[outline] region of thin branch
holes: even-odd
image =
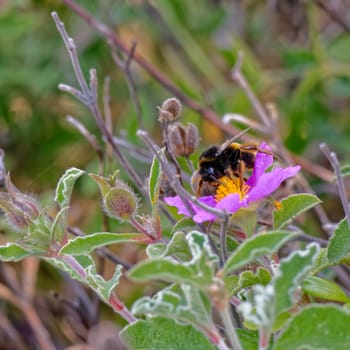
[[[350,229],[350,212],[349,205],[347,197],[346,190],[342,174],[341,175],[340,164],[337,157],[337,156],[335,152],[331,152],[327,144],[323,143],[319,146],[331,164],[334,170],[337,179],[338,187],[339,194],[341,201],[347,220]]]
[[[212,110],[202,105],[185,94],[167,77],[159,70],[153,66],[135,51],[133,59],[136,62],[143,68],[158,82],[187,106],[201,115],[216,126],[230,135],[234,135],[240,131],[231,125],[224,124],[219,116]],[[77,4],[72,0],[61,0],[79,16],[106,38],[108,42],[112,42],[116,47],[127,55],[130,53],[130,49],[117,35],[114,31],[99,21],[83,8]]]
[[[95,69],[90,69],[90,89],[83,75],[75,47],[73,39],[69,37],[65,29],[64,24],[60,20],[57,13],[53,12],[52,16],[55,22],[59,32],[67,48],[76,77],[82,90],[83,97],[86,101],[85,105],[88,107],[94,118],[97,125],[109,144],[111,145],[113,152],[118,160],[119,160],[122,166],[129,175],[134,183],[142,190],[143,182],[139,176],[121,152],[115,143],[114,144],[113,136],[106,127],[97,103],[97,77]],[[67,88],[69,85],[63,85]],[[71,91],[75,91],[73,87]]]
[[[229,217],[227,216],[221,221],[220,226],[220,242],[222,253],[222,261],[225,262],[226,262],[228,256],[227,251],[227,245],[226,240],[227,234],[226,236],[227,230],[228,221]]]
[[[130,50],[127,55],[127,59],[123,60],[119,57],[115,50],[115,46],[111,40],[110,47],[111,45],[111,51],[113,60],[118,67],[123,71],[126,78],[127,83],[131,98],[135,108],[139,125],[140,128],[144,128],[143,122],[142,111],[140,100],[138,96],[137,89],[130,67],[135,54],[137,42],[135,41],[132,42]]]
[[[230,312],[229,307],[230,304],[226,303],[228,304],[222,309],[224,310],[219,310],[220,315],[222,320],[225,327],[226,332],[225,332],[229,340],[232,347],[232,349],[237,350],[243,350],[243,349],[234,326],[233,323],[232,316]]]
[[[273,127],[271,119],[267,114],[264,108],[254,93],[241,71],[241,68],[243,60],[243,53],[239,52],[237,62],[232,71],[231,76],[238,84],[243,90],[246,94],[252,105],[256,111],[258,116],[265,126],[266,130],[269,131]]]
[[[98,157],[101,164],[102,166],[104,159],[103,152],[101,147],[97,141],[95,135],[91,134],[81,122],[72,116],[67,114],[66,118],[67,122],[69,122],[75,129],[79,131],[81,135],[85,138],[96,153]]]
[[[348,23],[346,21],[336,10],[332,9],[330,5],[329,6],[329,1],[316,0],[316,4],[325,12],[329,15],[330,19],[331,18],[339,24],[346,32],[350,33],[350,27]]]
[[[110,94],[110,83],[111,79],[108,75],[104,80],[103,97],[103,103],[104,111],[105,123],[108,130],[112,135],[113,133],[112,115],[111,111],[110,104],[111,99]]]

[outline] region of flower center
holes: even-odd
[[[220,183],[217,187],[215,196],[215,200],[218,202],[227,196],[227,195],[236,193],[239,194],[241,200],[245,197],[250,188],[249,186],[245,184],[244,179],[242,184],[241,181],[239,177],[233,177],[233,178],[226,176],[224,176],[219,179]]]

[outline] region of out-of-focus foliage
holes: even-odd
[[[350,86],[349,69],[347,62],[349,55],[349,34],[312,1],[306,2],[243,1],[236,3],[228,1],[203,1],[191,7],[184,0],[165,1],[77,1],[93,12],[95,16],[114,28],[125,42],[137,41],[137,51],[168,76],[187,93],[205,104],[211,105],[219,114],[233,112],[253,117],[254,113],[244,94],[229,78],[229,73],[236,60],[238,49],[244,52],[244,71],[262,102],[276,101],[283,123],[283,134],[289,148],[298,153],[307,153],[316,160],[320,159],[317,145],[320,140],[328,142],[337,150],[349,149],[349,125],[348,118]],[[110,75],[112,79],[111,87],[113,114],[118,134],[122,129],[127,130],[129,140],[135,139],[136,118],[123,75],[111,59],[109,47],[100,36],[57,0],[38,1],[2,1],[0,11],[0,97],[1,146],[7,153],[9,165],[31,190],[43,189],[57,181],[55,175],[71,165],[84,166],[93,160],[94,156],[89,148],[64,120],[66,113],[82,118],[91,129],[95,128],[85,109],[56,88],[61,81],[74,84],[75,80],[60,38],[50,17],[50,11],[57,10],[76,41],[85,74],[90,67],[96,67],[101,86],[105,75]],[[133,69],[142,105],[143,115],[148,128],[156,132],[156,107],[169,93],[134,64]],[[203,127],[203,141],[210,143],[219,141],[220,134],[206,133]],[[205,125],[193,112],[185,110],[185,117]],[[342,8],[341,14],[347,15],[346,9]]]
[[[272,102],[276,103],[281,120],[279,133],[290,150],[316,163],[326,163],[318,147],[319,142],[328,142],[346,164],[350,159],[347,151],[350,147],[349,99],[350,95],[350,36],[348,30],[314,1],[207,0],[190,2],[183,0],[105,0],[101,1],[79,0],[78,3],[90,11],[101,21],[112,27],[125,43],[137,42],[136,51],[192,98],[213,109],[220,115],[235,113],[255,119],[255,111],[242,90],[229,77],[240,51],[244,53],[243,71],[258,97],[263,103]],[[114,63],[108,42],[58,0],[0,0],[0,147],[6,151],[6,164],[16,185],[23,190],[39,193],[44,197],[46,191],[53,189],[63,171],[72,166],[97,172],[98,164],[96,155],[81,135],[66,122],[65,117],[68,113],[81,120],[90,131],[100,137],[99,142],[104,144],[88,110],[70,96],[58,90],[58,84],[62,82],[77,86],[67,53],[50,15],[51,11],[57,11],[76,43],[84,73],[87,77],[89,68],[96,68],[99,80],[99,90],[102,96],[104,77],[111,76],[111,106],[114,125],[114,133],[135,144],[142,145],[135,135],[139,125],[124,75]],[[131,68],[141,103],[144,126],[157,140],[161,139],[156,108],[166,98],[173,95],[133,62]],[[88,231],[101,231],[102,213],[97,209],[98,188],[86,177],[79,181],[74,196],[84,191],[84,199],[76,198],[69,218]],[[183,121],[190,121],[199,126],[203,144],[219,143],[227,136],[190,109],[184,108]],[[349,22],[350,2],[327,1],[345,21]],[[46,277],[60,278],[46,266],[39,281],[41,289],[53,288]],[[143,164],[136,159],[132,161],[146,177],[147,171]],[[124,292],[126,299],[142,292],[131,292],[126,288]],[[83,293],[80,286],[69,291],[75,296]],[[89,314],[86,319],[91,320],[95,311],[90,304]],[[132,251],[125,252],[134,258],[138,254]],[[89,203],[89,195],[96,197]]]

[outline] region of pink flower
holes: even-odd
[[[232,214],[238,211],[239,209],[248,207],[251,203],[259,201],[267,197],[275,191],[281,184],[285,180],[296,175],[300,171],[300,166],[296,166],[284,168],[276,167],[269,172],[265,171],[273,164],[273,156],[267,153],[257,152],[256,159],[252,173],[248,180],[241,186],[238,178],[232,179],[228,179],[224,184],[219,186],[216,195],[207,196],[198,198],[199,201],[213,208],[224,210]],[[194,213],[193,220],[198,223],[215,220],[217,216],[193,204],[189,203],[192,208]],[[165,197],[164,200],[168,205],[177,207],[178,213],[190,217],[192,216],[178,195],[174,197]],[[259,149],[271,150],[264,142]]]

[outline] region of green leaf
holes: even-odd
[[[69,205],[73,187],[77,179],[84,174],[84,171],[73,167],[74,168],[67,169],[58,182],[57,187],[56,185],[55,201],[59,204],[60,208],[63,208]]]
[[[325,248],[321,248],[319,251],[318,255],[315,260],[315,261],[311,274],[314,275],[316,274],[325,268],[332,265],[328,262],[327,253],[327,249]]]
[[[346,166],[342,166],[340,170],[341,170],[341,175],[344,177],[350,176],[350,165],[344,165]]]
[[[65,228],[66,222],[66,217],[69,207],[67,206],[68,207],[63,207],[57,214],[53,223],[50,230],[50,241],[53,242],[61,242],[64,236],[66,227]]]
[[[128,276],[133,279],[143,281],[153,279],[162,279],[171,282],[193,282],[193,277],[191,269],[187,266],[178,263],[164,258],[156,259],[140,263],[128,271]]]
[[[132,307],[132,312],[136,315],[147,315],[171,317],[176,320],[193,324],[201,328],[210,329],[215,327],[211,315],[211,305],[207,296],[198,289],[188,284],[177,284],[158,292],[154,297],[144,297],[137,300]]]
[[[29,256],[35,255],[35,253],[26,250],[19,245],[15,243],[8,243],[5,245],[0,246],[0,260],[3,261],[19,261]]]
[[[227,274],[236,270],[255,260],[255,259],[259,257],[267,254],[271,254],[275,252],[290,239],[296,236],[296,234],[290,232],[282,231],[272,231],[274,232],[261,233],[246,240],[237,248],[229,258],[226,263],[223,270],[225,274]]]
[[[308,210],[314,206],[321,202],[319,198],[311,194],[294,194],[296,195],[291,195],[281,201],[282,208],[274,211],[273,216],[273,227],[276,229],[281,229],[287,225],[293,218],[302,213]]]
[[[248,329],[243,329],[238,328],[236,331],[243,349],[246,350],[254,350],[258,349],[259,336],[257,331],[247,330]]]
[[[318,350],[348,350],[350,342],[350,313],[345,311],[334,305],[313,305],[304,309],[293,317],[284,331],[280,334],[275,343],[273,350],[295,350],[299,349]]]
[[[336,227],[332,236],[329,241],[327,255],[328,259],[330,263],[337,263],[350,252],[350,229],[346,218],[342,219]]]
[[[154,243],[156,244],[151,244],[147,245],[146,250],[147,255],[150,259],[154,259],[163,257],[167,248],[167,245],[163,243]]]
[[[92,265],[87,268],[87,279],[88,285],[94,289],[101,298],[103,300],[107,303],[111,294],[114,289],[119,283],[120,278],[122,274],[121,269],[122,271],[122,265],[116,265],[114,273],[110,280],[105,280],[102,276],[97,273],[94,265]]]
[[[256,284],[266,285],[270,282],[271,278],[271,274],[270,273],[267,269],[260,267],[259,266],[255,273],[254,272],[250,270],[241,272],[239,275],[238,285],[233,289],[232,294],[236,294],[242,289],[251,287]]]
[[[275,311],[276,315],[288,309],[294,305],[294,296],[295,292],[300,285],[302,281],[311,270],[317,257],[319,250],[319,246],[315,243],[311,243],[302,251],[295,251],[286,258],[281,261],[278,273],[273,281],[275,292]]]
[[[190,248],[186,238],[185,234],[181,232],[176,232],[173,236],[171,240],[167,245],[160,243],[152,244],[147,246],[147,253],[150,258],[159,258],[167,256],[174,256],[183,261],[189,261],[192,257]]]
[[[197,350],[215,350],[215,348],[203,334],[190,325],[184,325],[179,323],[174,320],[163,317],[156,317],[150,319],[138,321],[124,328],[121,335],[127,344],[129,350],[182,350],[186,349]]]
[[[99,233],[88,234],[90,235],[76,237],[70,240],[69,240],[67,244],[63,246],[59,253],[61,254],[74,255],[79,255],[88,253],[97,248],[111,244],[130,242],[139,242],[141,243],[147,239],[144,234],[134,233],[127,233],[121,234],[105,232],[97,232]]]
[[[218,261],[218,257],[212,252],[207,235],[196,231],[193,231],[186,235],[186,236],[179,232],[172,241],[169,249],[172,254],[182,256],[185,258],[190,254],[192,259],[182,264],[164,257],[141,263],[129,271],[130,277],[138,280],[157,279],[163,279],[170,282],[186,282],[201,287],[206,287],[212,282],[216,269],[216,265]],[[190,252],[184,251],[187,242]]]
[[[191,250],[187,240],[185,234],[181,232],[176,232],[173,236],[170,242],[168,243],[167,248],[165,252],[165,256],[174,256],[181,260],[182,261],[187,261],[191,260],[192,256]]]
[[[182,218],[178,221],[176,223],[172,228],[170,235],[172,235],[177,232],[180,231],[186,233],[194,229],[196,226],[192,218],[189,218],[186,217]]]
[[[342,34],[344,35],[338,35],[336,39],[332,41],[332,42],[328,49],[328,54],[334,58],[347,62],[350,58],[350,39],[348,35]]]
[[[160,164],[156,156],[154,156],[153,159],[151,166],[149,178],[149,192],[151,203],[153,208],[157,205],[159,197],[159,191],[162,177],[162,173]]]
[[[303,281],[302,286],[302,290],[307,294],[314,297],[327,300],[345,303],[349,303],[350,299],[349,298],[340,286],[333,282],[319,277],[313,276],[309,276]]]

